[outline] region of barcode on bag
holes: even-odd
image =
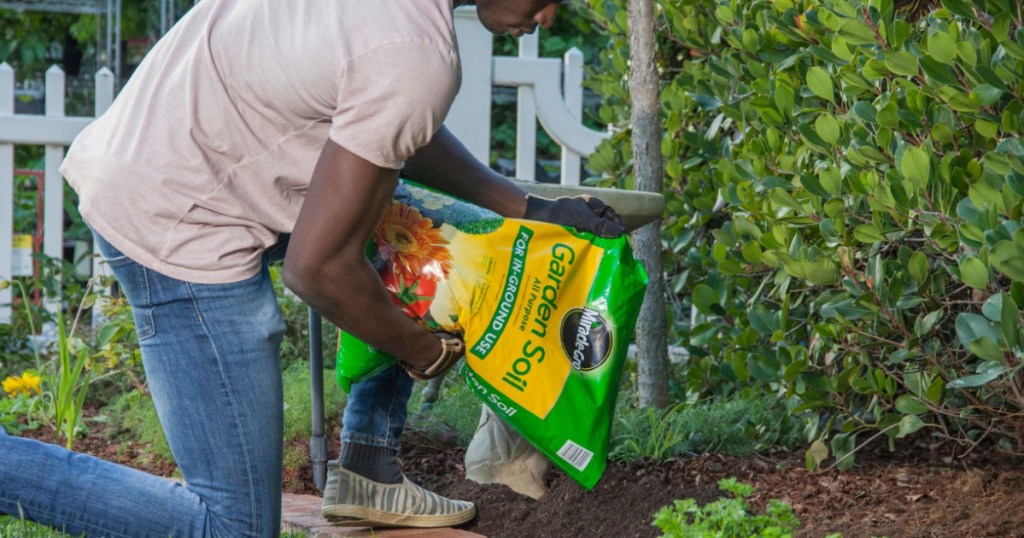
[[[593,452],[586,449],[569,440],[568,440],[556,454],[575,468],[581,471],[586,468],[593,456]]]

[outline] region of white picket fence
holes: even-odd
[[[580,181],[580,159],[591,153],[607,134],[586,128],[580,121],[583,101],[583,54],[577,49],[570,50],[563,59],[538,57],[539,42],[536,34],[521,37],[519,57],[493,56],[493,37],[478,21],[474,8],[461,8],[454,13],[463,71],[463,84],[446,121],[448,127],[479,160],[489,162],[491,146],[490,136],[492,85],[517,88],[516,178],[535,180],[537,121],[562,148],[561,183],[576,186]],[[66,148],[74,138],[93,118],[64,116],[65,76],[59,66],[50,67],[45,76],[45,115],[14,114],[14,71],[7,63],[0,64],[0,282],[12,278],[14,183],[14,146],[20,144],[45,146],[43,253],[51,257],[62,257],[64,244],[63,215],[63,180],[58,170]],[[114,74],[104,67],[96,75],[95,115],[102,114],[111,104],[114,94]],[[0,289],[0,323],[9,322],[11,315],[11,288]],[[93,271],[101,270],[94,262]]]

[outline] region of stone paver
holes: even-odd
[[[311,538],[342,537],[357,538],[482,538],[482,535],[454,528],[422,529],[404,528],[386,529],[350,528],[333,526],[320,515],[321,497],[308,495],[284,494],[282,500],[282,531],[303,531]]]

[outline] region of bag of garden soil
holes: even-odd
[[[547,223],[504,218],[466,202],[408,183],[402,183],[374,234],[368,253],[394,300],[405,312],[432,330],[463,333],[466,344],[466,356],[462,372],[472,391],[489,407],[568,474],[589,490],[595,485],[605,469],[609,431],[625,357],[647,281],[646,273],[634,258],[626,238],[606,239]],[[378,351],[348,334],[340,335],[337,366],[338,380],[345,389],[395,363],[395,359]]]

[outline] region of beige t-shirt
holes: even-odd
[[[327,138],[380,167],[397,169],[440,128],[461,82],[450,0],[202,0],[150,52],[108,111],[77,136],[60,171],[80,196],[80,210],[86,221],[122,252],[142,264],[174,278],[201,283],[226,283],[248,278],[258,271],[263,250],[293,228],[317,159]]]

